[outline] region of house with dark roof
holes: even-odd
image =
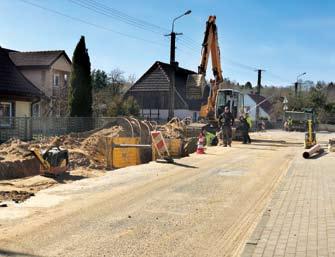
[[[32,83],[44,93],[44,96],[39,103],[34,103],[33,108],[33,116],[41,117],[52,116],[64,116],[67,114],[68,82],[71,70],[71,61],[64,50],[46,51],[20,52],[14,50],[6,49],[7,52],[10,58],[20,72]]]
[[[142,116],[150,119],[165,120],[168,118],[169,103],[170,95],[170,83],[173,66],[169,64],[158,61],[156,61],[134,84],[125,94],[126,97],[133,96],[139,105],[140,107]],[[175,116],[180,118],[189,117],[198,118],[202,100],[198,95],[193,93],[187,85],[191,84],[192,76],[196,75],[196,72],[182,68],[178,66],[175,69],[175,94],[174,98],[175,100],[174,104],[175,108],[174,112]]]
[[[259,117],[263,119],[267,119],[267,120],[271,121],[271,115],[273,107],[271,103],[263,96],[256,93],[250,92],[252,93],[246,94],[244,96],[244,105],[245,111],[249,113],[250,117],[255,121],[256,119],[256,106],[259,105]]]
[[[42,97],[43,99],[43,92],[24,76],[15,65],[9,56],[9,50],[0,48],[0,129],[12,129],[14,125],[13,119],[16,117],[30,117],[32,114],[32,104],[39,102]]]

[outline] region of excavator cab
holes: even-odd
[[[217,93],[215,104],[215,118],[218,119],[220,114],[223,112],[225,106],[228,106],[230,111],[233,115],[236,120],[241,114],[240,112],[243,108],[244,104],[244,99],[243,94],[236,90],[230,89],[219,89]]]

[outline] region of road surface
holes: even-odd
[[[294,160],[299,157],[302,150],[303,134],[299,133],[272,132],[253,135],[264,140],[248,145],[234,143],[232,148],[210,147],[205,155],[194,155],[178,160],[176,164],[151,163],[109,172],[102,177],[79,180],[71,184],[61,185],[38,192],[35,197],[30,198],[24,203],[0,209],[0,256],[162,256],[239,256],[277,186]]]

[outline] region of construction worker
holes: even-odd
[[[247,136],[247,141],[250,145],[251,141],[251,139],[249,133],[249,132],[252,128],[253,124],[253,122],[249,114],[247,113],[245,113],[245,118],[249,126]]]
[[[249,125],[250,130],[251,129],[253,124],[252,125],[252,120],[249,114],[247,113],[245,113],[245,118]]]
[[[249,125],[245,117],[244,116],[240,116],[239,121],[240,119],[240,129],[242,133],[243,143],[243,144],[247,144],[249,141],[248,137]]]
[[[292,129],[293,121],[291,117],[292,116],[289,116],[287,121],[288,131],[291,131]]]
[[[228,106],[225,106],[224,111],[224,112],[220,114],[219,119],[219,121],[221,125],[222,132],[223,146],[226,147],[228,146],[231,147],[232,139],[232,127],[234,123],[234,118],[231,112],[230,111]]]

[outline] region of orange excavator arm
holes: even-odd
[[[200,112],[200,117],[212,118],[214,111],[216,98],[219,87],[218,85],[223,81],[222,70],[221,65],[219,44],[218,43],[218,36],[216,23],[216,16],[209,16],[208,20],[206,24],[206,28],[203,41],[200,66],[198,68],[198,74],[205,76],[207,68],[209,56],[211,55],[212,65],[212,69],[214,77],[214,80],[211,80],[211,84],[209,96],[207,100],[207,103],[202,106]]]

